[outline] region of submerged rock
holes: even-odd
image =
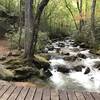
[[[89,67],[87,67],[84,73],[85,74],[91,73],[89,72],[91,71]]]

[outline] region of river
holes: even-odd
[[[69,37],[70,38],[68,38],[63,41],[58,41],[54,42],[51,44],[54,48],[53,50],[49,50],[48,53],[52,55],[49,61],[50,61],[52,75],[49,79],[49,81],[50,85],[54,88],[61,89],[75,90],[79,90],[93,92],[100,92],[100,71],[99,69],[94,67],[98,63],[100,63],[100,57],[92,54],[88,51],[91,51],[89,50],[85,48],[85,49],[79,46],[75,46],[74,44],[74,40]],[[80,71],[70,70],[70,72],[64,73],[60,71],[57,70],[58,66],[64,66],[70,68],[72,68],[72,66],[77,66],[79,65],[86,66]],[[65,60],[64,57],[73,56],[71,57],[75,56],[75,58],[78,54],[82,54],[86,56],[86,58],[82,57],[78,57],[74,60],[73,61],[71,60]],[[89,68],[89,72],[86,74],[84,74],[87,68]],[[60,48],[58,49],[60,49],[59,53],[56,53],[56,49]]]

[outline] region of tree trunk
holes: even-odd
[[[96,4],[96,0],[92,0],[91,13],[91,36],[93,44],[94,46],[95,42],[95,35],[94,37],[95,29],[95,12]]]
[[[32,50],[33,38],[34,33],[33,35],[33,14],[32,10],[33,6],[32,8],[33,0],[25,0],[25,43],[24,47],[25,51],[25,58],[30,59],[32,55],[32,51],[33,52]]]
[[[33,42],[34,40],[33,49],[33,54],[34,54],[36,46],[38,35],[39,27],[40,23],[40,19],[43,11],[46,5],[48,4],[49,0],[42,0],[38,6],[37,9],[36,16],[34,17],[33,28],[34,37]]]
[[[20,9],[19,18],[19,36],[18,45],[18,49],[21,50],[21,44],[22,32],[22,26],[23,28],[22,21],[22,0],[20,0],[20,4],[19,5]]]
[[[47,4],[48,4],[49,0],[42,0],[40,4],[38,5],[36,15],[33,16],[33,10],[32,12],[33,7],[32,9],[33,1],[34,0],[25,0],[25,58],[27,58],[27,60],[32,60],[32,58],[34,54],[37,41],[39,27],[40,21],[41,16],[44,9]]]
[[[83,31],[82,30],[82,28],[84,21],[82,18],[82,8],[83,0],[79,0],[81,1],[77,0],[77,6],[79,13],[80,17],[79,28],[79,32]]]
[[[78,30],[78,27],[75,19],[72,11],[68,5],[67,1],[65,0],[66,6],[66,7],[69,11],[73,19],[76,29]]]

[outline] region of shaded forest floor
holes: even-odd
[[[9,43],[7,39],[0,39],[0,55],[7,55],[8,52],[10,52],[9,45]],[[36,87],[36,85],[29,82],[9,82],[2,80],[0,80],[0,84],[6,85],[7,84],[12,84],[13,85],[26,87],[29,86]]]
[[[4,55],[8,52],[10,51],[9,46],[8,40],[6,39],[0,39],[0,55]]]

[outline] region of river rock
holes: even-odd
[[[70,68],[67,68],[67,66],[62,65],[58,65],[60,66],[57,66],[57,71],[64,73],[69,73],[70,72]]]
[[[48,53],[48,48],[45,48],[43,51],[43,53]]]
[[[86,67],[82,65],[76,65],[78,66],[73,66],[72,70],[79,72],[82,71],[82,68]]]
[[[61,54],[64,55],[68,55],[69,57],[70,53],[68,52],[61,51]]]
[[[77,56],[81,58],[86,59],[88,57],[84,54],[78,53]]]
[[[87,67],[84,73],[85,74],[91,73],[89,72],[91,71],[89,67]]]
[[[55,50],[56,48],[56,53],[60,53],[61,49],[60,47],[56,47]]]
[[[40,73],[39,77],[43,79],[45,79],[46,77],[46,79],[50,77],[51,75],[52,77],[52,72],[51,74],[50,70],[43,71],[45,70],[42,69],[39,71]]]
[[[59,42],[58,45],[58,47],[65,47],[65,44],[63,42]]]
[[[68,48],[64,48],[62,49],[61,50],[61,54],[64,55],[68,55],[69,57],[70,53],[70,50]]]
[[[78,45],[82,48],[86,48],[86,47],[85,43],[80,43],[80,45]]]
[[[65,56],[63,59],[67,61],[72,61],[72,62],[76,60],[77,58],[77,56]]]
[[[48,48],[48,50],[53,51],[54,50],[54,46],[53,45],[49,45],[45,48]]]
[[[73,47],[77,47],[78,45],[79,44],[73,43]]]
[[[100,69],[100,62],[96,62],[94,66],[92,67],[99,69]]]

